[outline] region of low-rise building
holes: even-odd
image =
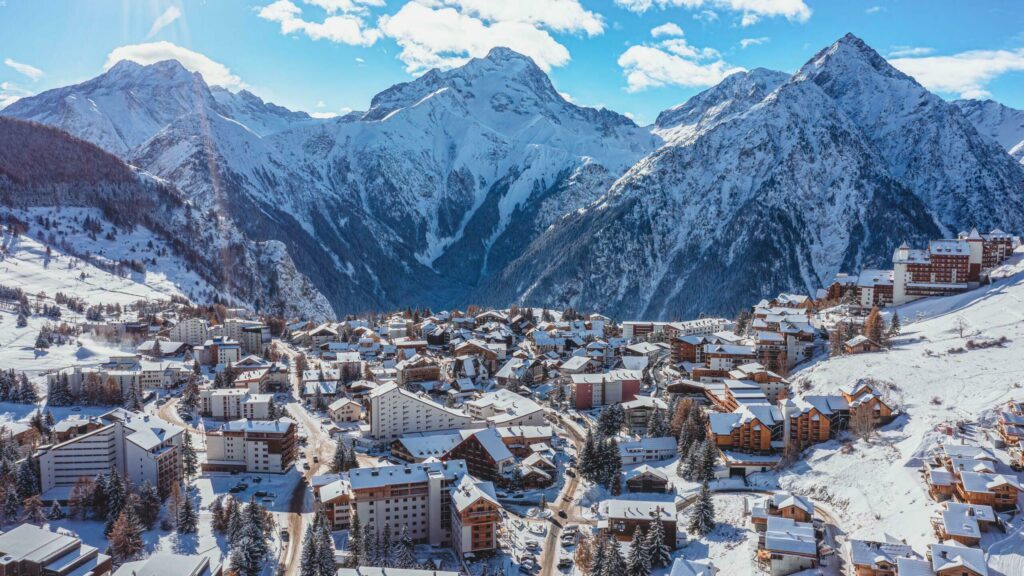
[[[295,461],[297,450],[296,444],[297,428],[296,423],[288,418],[280,418],[276,420],[256,420],[240,419],[225,423],[220,429],[206,433],[207,461],[202,464],[203,471],[233,471],[279,473],[285,473]]]
[[[601,502],[599,506],[599,511],[601,518],[598,522],[598,528],[606,534],[615,538],[620,541],[630,541],[635,531],[640,528],[648,533],[654,522],[661,522],[666,544],[670,549],[675,549],[677,529],[676,507],[675,502],[608,499]]]
[[[77,537],[58,533],[26,523],[15,527],[0,535],[0,574],[12,576],[26,575],[37,576],[63,575],[86,576],[109,576],[113,567],[111,557],[100,553],[97,548],[85,544]]]

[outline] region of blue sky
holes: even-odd
[[[507,45],[531,56],[550,73],[556,87],[579,105],[601,106],[632,115],[640,124],[652,122],[659,111],[681,102],[735,70],[760,66],[793,72],[818,50],[849,31],[858,35],[901,68],[944,97],[987,97],[1024,109],[1024,14],[1019,1],[883,0],[111,0],[0,0],[0,106],[26,95],[91,78],[122,57],[145,63],[175,56],[214,83],[247,88],[266,99],[288,107],[324,115],[366,108],[375,93],[435,66],[451,67],[496,45]]]

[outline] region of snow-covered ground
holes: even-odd
[[[98,210],[81,208],[33,208],[8,211],[19,219],[32,223],[29,235],[13,235],[6,228],[0,242],[8,254],[0,262],[0,284],[21,288],[33,295],[43,291],[51,298],[58,292],[80,297],[90,304],[128,304],[141,300],[166,300],[173,295],[184,295],[191,298],[214,293],[209,285],[187,266],[163,241],[144,228],[138,227],[129,232],[118,230],[113,240],[104,236],[113,230]],[[88,254],[98,262],[111,265],[117,261],[152,259],[145,263],[146,273],[133,272],[124,277],[107,272],[61,249],[64,245],[72,247],[76,254]],[[87,217],[103,224],[103,231],[95,235],[95,239],[82,228]],[[37,225],[37,218],[48,218],[51,223],[44,238],[32,236],[45,228]],[[51,249],[50,258],[45,257],[48,244]]]
[[[891,350],[880,353],[838,357],[813,364],[793,376],[794,388],[801,394],[836,394],[841,386],[863,379],[875,379],[902,414],[868,441],[830,441],[807,450],[802,460],[780,474],[776,481],[782,488],[811,496],[834,512],[843,531],[852,537],[879,539],[887,536],[906,541],[922,554],[935,539],[929,520],[939,508],[926,494],[926,487],[919,472],[922,458],[943,439],[944,423],[991,421],[992,410],[1009,399],[1024,399],[1024,266],[1019,257],[1000,271],[1001,278],[990,285],[961,295],[919,301],[897,308],[904,329]],[[1024,549],[1024,538],[1016,534],[992,551],[1015,567]],[[967,437],[952,440],[989,445],[984,426],[967,426]],[[1003,346],[966,351],[968,339],[980,342],[1007,337]],[[1015,542],[1014,555],[1006,550]],[[761,479],[769,486],[775,479]]]

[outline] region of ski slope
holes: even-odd
[[[878,381],[883,392],[903,414],[868,441],[855,441],[844,447],[840,441],[829,441],[805,451],[803,460],[780,474],[777,482],[782,488],[810,495],[834,512],[848,536],[878,540],[888,537],[906,541],[922,554],[935,539],[929,520],[940,507],[928,497],[925,484],[919,472],[922,460],[943,438],[944,423],[967,422],[966,432],[952,439],[991,447],[985,431],[994,431],[994,409],[1009,400],[1024,397],[1024,265],[1020,253],[994,275],[1000,277],[990,285],[961,295],[917,301],[897,308],[903,328],[890,351],[827,359],[802,370],[792,377],[797,394],[836,394],[842,385],[869,378]],[[1020,554],[1024,554],[1024,538],[1017,534],[994,547],[993,551],[1010,570],[1004,574],[1019,574]],[[960,351],[968,340],[989,341],[1003,337],[1009,340],[1001,347]],[[984,547],[1008,535],[998,533],[985,536]],[[1012,473],[1007,467],[996,472]]]

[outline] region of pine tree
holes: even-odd
[[[593,482],[595,478],[597,451],[595,438],[591,429],[588,429],[584,444],[578,460],[578,470],[582,477]]]
[[[215,532],[224,533],[227,527],[227,520],[225,514],[225,508],[223,502],[223,496],[217,496],[210,505],[211,521],[211,527]]]
[[[106,485],[106,505],[107,521],[105,529],[105,534],[109,535],[115,523],[124,509],[127,501],[127,490],[120,475],[116,470],[112,469],[109,479]]]
[[[17,328],[23,328],[27,326],[27,317],[24,311],[20,311],[17,317],[16,324]]]
[[[663,411],[654,408],[647,423],[647,436],[653,438],[657,438],[669,436],[672,434],[669,426],[665,419]]]
[[[250,539],[249,546],[251,546],[261,562],[269,553],[269,543],[267,542],[266,535],[269,531],[265,525],[266,518],[263,508],[257,504],[253,495],[245,508],[243,515],[245,525],[243,529],[244,535]]]
[[[604,476],[605,479],[604,484],[610,491],[612,495],[616,496],[620,494],[621,488],[621,482],[622,464],[619,452],[618,442],[613,438],[606,443],[605,457],[604,455],[606,473]]]
[[[89,511],[91,515],[97,515],[104,514],[107,509],[107,486],[108,480],[106,474],[99,474],[92,486],[91,492],[88,496],[89,504]]]
[[[407,526],[403,525],[400,538],[397,547],[394,562],[394,566],[397,568],[411,569],[416,565],[416,561],[414,544],[408,531]]]
[[[701,463],[700,472],[698,475],[698,481],[705,483],[709,483],[714,480],[715,470],[715,466],[717,462],[718,456],[714,441],[710,439],[706,439],[702,444]]]
[[[876,343],[881,343],[885,327],[878,307],[876,305],[871,311],[865,320],[863,328],[863,334]]]
[[[634,532],[627,561],[626,576],[649,576],[651,568],[651,563],[649,553],[646,547],[646,536],[642,527],[637,526]]]
[[[606,569],[608,560],[608,546],[607,539],[603,532],[599,532],[593,540],[593,556],[591,564],[593,568],[592,572],[593,576],[601,576]]]
[[[319,554],[318,550],[319,542],[315,534],[315,528],[311,524],[307,529],[303,537],[302,549],[300,558],[299,571],[299,576],[318,576],[318,562]]]
[[[186,429],[184,436],[182,451],[183,471],[185,475],[186,484],[197,472],[198,468],[198,458],[191,439],[191,435]]]
[[[692,445],[685,457],[685,462],[681,476],[685,479],[691,481],[697,481],[702,468],[703,443]]]
[[[378,541],[378,548],[377,553],[379,562],[378,566],[387,567],[391,567],[392,543],[392,537],[390,524],[385,522],[382,532]]]
[[[57,500],[53,500],[49,511],[47,514],[47,518],[50,520],[58,520],[64,518],[64,512]]]
[[[671,553],[669,547],[664,543],[665,538],[664,527],[661,522],[652,522],[651,528],[648,532],[648,538],[647,547],[650,553],[651,566],[657,568],[663,568],[668,566],[671,562]]]
[[[694,533],[703,536],[711,532],[715,526],[715,513],[714,506],[710,490],[706,482],[702,487],[690,517],[689,531]]]
[[[185,493],[182,498],[181,506],[178,512],[177,519],[177,531],[184,534],[195,533],[198,527],[198,516],[195,510],[190,497]]]
[[[350,567],[364,566],[368,560],[365,537],[365,532],[360,520],[358,513],[354,513],[350,525],[348,544]]]
[[[894,312],[889,326],[888,335],[890,340],[900,335],[901,330],[901,326],[899,317],[898,312]]]
[[[139,506],[137,512],[139,520],[146,529],[152,529],[158,519],[162,503],[158,490],[154,485],[145,479],[139,489]]]
[[[13,521],[17,516],[18,510],[21,502],[18,497],[16,489],[6,489],[3,505],[3,515],[6,521]]]
[[[109,537],[111,552],[115,562],[119,564],[135,559],[143,550],[142,527],[129,507],[121,512],[112,527]]]
[[[29,459],[24,459],[18,466],[16,477],[16,488],[19,499],[23,500],[32,496],[39,494],[39,481],[34,469]]]
[[[318,512],[314,520],[317,531],[316,535],[318,539],[317,553],[317,576],[336,576],[337,570],[335,559],[335,550],[330,528],[324,515]]]
[[[624,574],[628,571],[628,567],[626,561],[622,555],[621,548],[618,542],[615,538],[609,538],[607,546],[608,548],[607,571],[604,573],[608,576],[619,576]]]
[[[346,444],[345,442],[339,439],[336,444],[331,466],[331,471],[335,473],[347,471],[346,467],[348,462]]]

